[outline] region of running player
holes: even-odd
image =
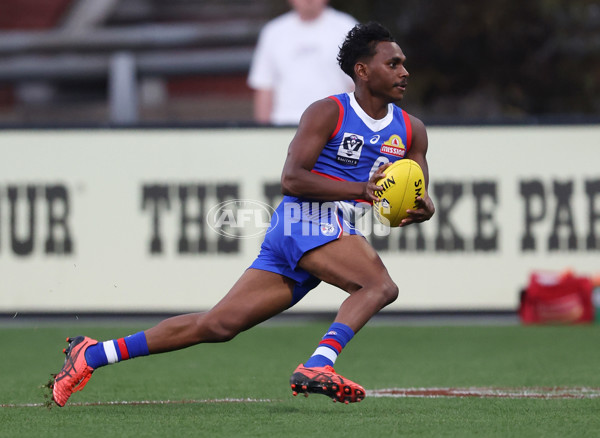
[[[376,22],[353,27],[339,51],[338,59],[341,69],[355,81],[355,93],[329,97],[313,103],[304,113],[289,148],[281,179],[284,199],[277,209],[277,218],[265,238],[257,258],[220,302],[207,312],[182,315],[167,319],[149,329],[124,338],[101,342],[82,336],[68,339],[65,364],[52,383],[54,402],[63,407],[73,392],[82,389],[97,368],[131,358],[176,350],[207,342],[223,342],[293,306],[322,280],[336,286],[350,294],[341,305],[334,321],[310,358],[293,372],[290,382],[293,393],[321,393],[344,403],[361,401],[365,396],[364,388],[336,373],[333,366],[342,349],[373,315],[397,298],[398,289],[374,249],[354,227],[354,222],[377,197],[374,192],[381,189],[376,183],[384,174],[389,163],[407,157],[419,163],[428,182],[427,150],[428,142],[424,124],[393,104],[404,97],[409,75],[404,65],[406,57],[390,33]],[[434,205],[426,193],[400,226],[428,220],[434,214]]]

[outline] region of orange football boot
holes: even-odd
[[[349,380],[335,372],[334,368],[330,366],[306,368],[302,363],[296,369],[290,378],[290,382],[294,397],[299,393],[304,393],[307,397],[309,393],[316,393],[325,395],[330,397],[335,401],[346,403],[359,402],[365,398],[365,391],[363,387],[356,383]]]
[[[52,385],[52,398],[58,406],[63,407],[67,402],[70,396],[75,392],[83,389],[91,377],[93,370],[87,363],[84,353],[86,348],[99,342],[88,337],[80,336],[72,338],[67,338],[67,342],[69,342],[69,346],[63,350],[66,356],[64,364],[60,372],[55,376]]]

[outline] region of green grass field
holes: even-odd
[[[84,334],[103,340],[132,333],[145,327],[109,327],[41,325],[35,328],[11,327],[7,323],[0,329],[1,358],[0,363],[0,437],[244,437],[306,437],[329,436],[352,437],[600,437],[600,398],[553,399],[452,397],[436,398],[389,398],[369,396],[361,403],[346,405],[335,403],[323,396],[292,397],[287,381],[295,366],[310,354],[327,327],[327,323],[266,324],[253,329],[225,344],[203,345],[181,351],[132,360],[98,370],[84,390],[75,394],[65,408],[46,408],[42,386],[62,364],[66,335]],[[362,384],[368,391],[389,388],[476,387],[517,388],[523,391],[535,387],[581,387],[600,389],[600,325],[569,327],[474,326],[413,326],[370,324],[363,329],[341,355],[336,365],[337,371]],[[163,404],[108,404],[115,401],[171,401]]]

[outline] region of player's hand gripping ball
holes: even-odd
[[[385,176],[377,182],[377,185],[382,186],[383,190],[375,192],[375,195],[381,199],[373,204],[375,215],[382,224],[392,227],[397,227],[401,221],[409,216],[407,209],[417,209],[416,198],[425,196],[425,179],[421,168],[415,161],[408,159],[402,159],[395,162],[385,170]]]

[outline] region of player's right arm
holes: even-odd
[[[383,189],[375,183],[383,177],[383,170],[377,170],[367,182],[336,181],[311,172],[320,154],[337,126],[339,110],[337,103],[331,99],[327,98],[316,102],[309,106],[302,116],[296,133],[290,144],[281,177],[282,194],[323,201],[362,199],[373,201],[378,199],[374,192]]]

